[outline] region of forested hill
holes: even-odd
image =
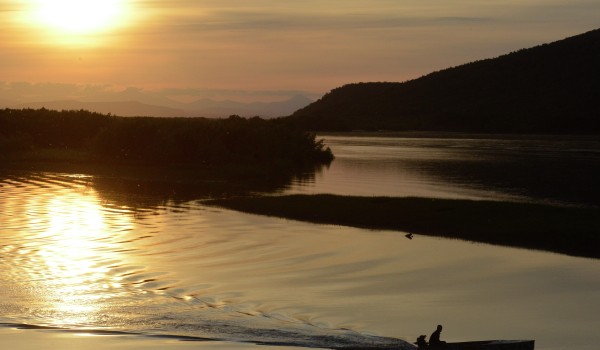
[[[381,82],[351,84],[334,89],[319,100],[296,112],[285,119],[304,128],[317,131],[348,130],[413,130],[500,133],[555,133],[600,134],[600,29],[589,32],[552,43],[521,50],[495,58],[478,61],[432,73],[417,79],[401,83]]]

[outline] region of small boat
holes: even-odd
[[[424,348],[426,349],[453,350],[534,350],[534,340],[490,340],[488,341],[480,341],[462,342],[448,343],[438,346]]]

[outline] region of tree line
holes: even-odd
[[[244,118],[234,115],[226,119],[188,118],[122,117],[81,110],[73,111],[56,111],[44,109],[0,109],[0,155],[16,154],[44,149],[81,151],[89,161],[159,164],[175,164],[180,163],[210,166],[224,164],[265,164],[310,165],[328,163],[333,159],[332,153],[316,135],[276,120],[265,120],[258,117]]]

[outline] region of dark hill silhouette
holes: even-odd
[[[586,33],[555,42],[517,51],[496,58],[483,60],[435,72],[417,79],[401,83],[381,82],[350,84],[333,90],[317,101],[297,111],[285,119],[306,129],[317,131],[376,130],[409,130],[502,133],[555,133],[596,134],[600,132],[600,28]]]

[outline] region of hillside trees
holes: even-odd
[[[308,130],[323,131],[370,130],[407,130],[497,133],[584,134],[596,134],[600,132],[600,35],[600,29],[552,43],[518,51],[492,59],[482,60],[434,72],[420,78],[404,82],[375,82],[350,84],[334,89],[319,100],[296,112],[285,120]]]

